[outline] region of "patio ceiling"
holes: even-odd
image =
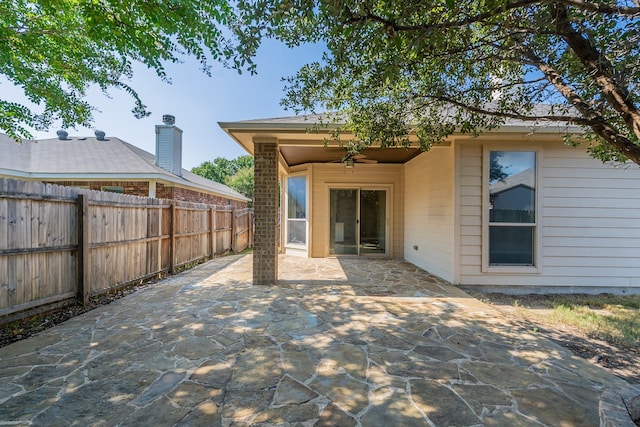
[[[254,152],[254,139],[270,139],[278,142],[278,148],[282,159],[288,167],[309,163],[324,163],[339,162],[347,155],[347,150],[343,147],[339,147],[336,141],[331,141],[331,128],[316,129],[311,132],[309,128],[314,121],[303,121],[300,117],[236,122],[219,122],[220,127],[245,149],[252,156]],[[400,164],[407,162],[421,153],[420,148],[387,148],[371,147],[362,151],[355,163]],[[324,145],[328,141],[329,146]]]
[[[327,147],[299,146],[279,145],[280,152],[287,165],[292,166],[308,163],[325,163],[334,162],[338,163],[344,158],[347,153],[346,148],[336,147]],[[379,148],[368,148],[361,151],[356,158],[356,163],[376,163],[380,164],[389,163],[405,163],[420,154],[420,149],[416,148],[387,148],[383,149]]]

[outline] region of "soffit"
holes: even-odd
[[[332,162],[339,163],[347,154],[345,147],[336,147],[326,146],[315,147],[296,145],[283,145],[278,147],[282,156],[288,166],[294,166],[309,163],[328,163]],[[357,163],[398,164],[405,163],[420,154],[421,150],[416,148],[368,148],[361,151],[354,161]]]

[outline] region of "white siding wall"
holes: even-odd
[[[544,210],[542,234],[543,273],[545,277],[554,278],[551,282],[588,286],[640,286],[640,168],[636,165],[621,167],[608,166],[587,156],[584,152],[569,148],[547,146],[544,150],[543,175],[543,204]]]
[[[481,222],[482,206],[482,154],[483,150],[481,144],[459,145],[459,172],[460,176],[458,182],[459,212],[460,218],[459,223],[460,245],[458,261],[459,265],[460,283],[464,284],[469,283],[475,284],[481,274],[482,261],[481,257],[482,251],[482,226]]]
[[[538,209],[541,232],[541,264],[539,272],[534,274],[482,273],[481,262],[482,150],[481,144],[460,146],[461,173],[460,184],[460,265],[460,283],[464,285],[530,286],[613,287],[640,287],[640,168],[634,164],[623,167],[614,167],[590,158],[583,150],[566,147],[556,142],[544,144],[538,170],[541,175],[541,205]]]
[[[404,224],[405,228],[404,245],[404,255],[406,260],[428,271],[449,281],[453,281],[454,273],[453,255],[454,243],[454,151],[452,147],[439,147],[420,155],[406,164],[404,170],[405,193]]]

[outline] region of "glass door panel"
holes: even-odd
[[[376,254],[385,255],[387,251],[386,244],[386,231],[387,227],[386,220],[386,190],[363,190],[357,189],[330,189],[330,220],[329,253],[333,255],[371,255]]]
[[[360,234],[359,251],[360,255],[379,254],[386,254],[386,190],[360,190]]]
[[[357,255],[358,253],[357,239],[358,197],[358,189],[330,189],[330,254],[338,255],[342,254]]]

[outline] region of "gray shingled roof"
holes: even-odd
[[[238,121],[229,123],[261,125],[269,126],[286,125],[313,125],[323,123],[334,123],[333,118],[341,118],[340,114],[333,112],[302,115],[283,117],[254,119]],[[547,120],[528,121],[512,118],[507,118],[502,126],[507,127],[526,127],[549,126],[561,128],[563,129],[558,131],[564,131],[567,123],[552,122]],[[535,116],[554,115],[553,110],[551,105],[545,104],[540,104],[533,107],[531,114]]]
[[[72,137],[66,140],[62,140],[55,138],[30,141],[26,140],[19,144],[5,134],[0,134],[0,174],[37,178],[103,178],[116,179],[149,178],[161,179],[217,194],[226,197],[238,200],[248,201],[249,199],[236,191],[224,185],[196,175],[182,168],[182,178],[156,165],[154,155],[115,137],[107,137],[105,141],[101,141],[94,137]]]

